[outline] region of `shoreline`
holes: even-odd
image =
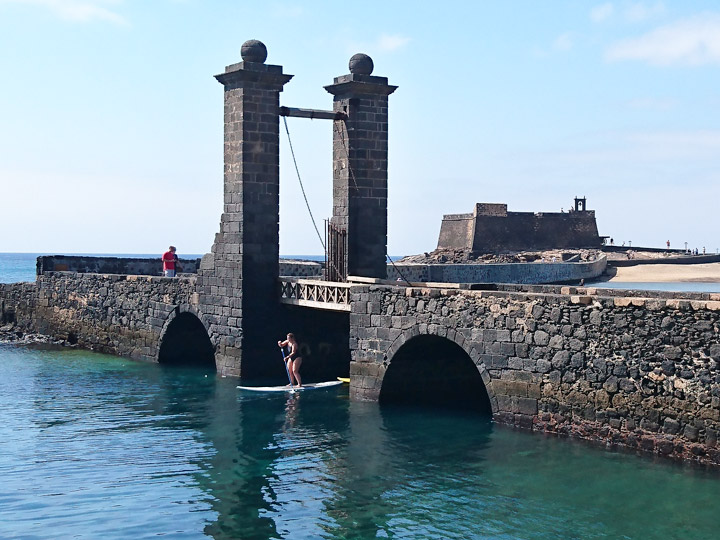
[[[606,281],[611,282],[693,282],[720,283],[720,263],[702,263],[700,264],[653,264],[618,267],[608,267]]]

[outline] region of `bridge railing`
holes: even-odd
[[[282,303],[335,311],[350,311],[350,290],[352,285],[348,283],[333,282],[294,278],[280,277],[281,292],[280,301]]]

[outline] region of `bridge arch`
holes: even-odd
[[[156,360],[160,363],[175,365],[205,367],[211,367],[216,371],[215,352],[215,345],[211,339],[208,330],[208,326],[203,317],[194,307],[186,305],[179,305],[171,312],[163,326],[157,348]]]
[[[383,378],[379,399],[380,403],[407,403],[458,408],[476,411],[489,416],[495,414],[498,408],[490,377],[484,365],[479,362],[479,356],[474,349],[467,350],[464,336],[443,328],[429,328],[424,332],[417,327],[405,332],[395,340],[387,351]]]

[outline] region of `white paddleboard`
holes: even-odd
[[[342,381],[334,380],[336,381],[327,381],[323,382],[306,384],[301,387],[292,387],[288,385],[282,386],[237,386],[238,389],[259,392],[284,392],[299,391],[329,388],[343,384]]]

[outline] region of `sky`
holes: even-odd
[[[294,76],[281,95],[281,106],[332,109],[332,96],[322,88],[348,72],[348,58],[360,51],[373,57],[376,74],[398,87],[389,104],[389,255],[410,255],[435,249],[443,214],[471,212],[475,202],[507,203],[509,211],[556,212],[571,207],[575,196],[586,197],[589,209],[595,210],[600,234],[634,246],[696,248],[714,252],[720,247],[720,8],[718,0],[658,1],[509,0],[505,2],[366,0],[357,3],[194,0],[0,0],[0,252],[67,253],[161,253],[172,243],[180,255],[208,253],[219,226],[223,195],[223,87],[212,77],[239,60],[242,42],[259,38],[268,48],[268,61]],[[288,118],[288,127],[312,213],[320,229],[332,212],[331,121]],[[322,254],[323,249],[304,203],[281,120],[280,254]]]

